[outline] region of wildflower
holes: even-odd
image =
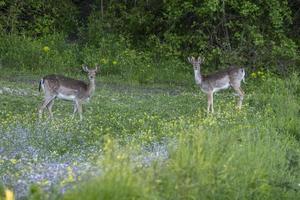
[[[43,51],[47,53],[50,49],[48,46],[44,46],[43,49]]]
[[[112,145],[112,141],[109,137],[106,141],[105,145],[104,143],[104,149],[103,147],[104,151],[110,150],[108,149],[111,149]]]
[[[15,159],[10,159],[10,161],[12,164],[16,164],[17,162],[17,160]]]
[[[122,160],[125,159],[125,155],[121,154],[118,154],[117,157],[118,160]]]
[[[101,58],[101,63],[106,64],[108,63],[108,60],[104,58],[102,60]]]
[[[163,181],[161,179],[157,179],[156,182],[157,183],[161,183]]]
[[[108,137],[107,142],[106,144],[109,145],[112,143],[111,138],[110,140]]]
[[[67,180],[69,182],[73,182],[74,180],[73,171],[71,167],[69,166],[68,165],[67,170],[68,175]]]
[[[14,200],[15,198],[14,199],[14,194],[11,190],[7,189],[5,191],[5,198],[6,196],[5,200]]]

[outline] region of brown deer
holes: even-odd
[[[52,107],[55,99],[57,98],[74,102],[74,109],[72,118],[74,118],[76,112],[78,111],[81,121],[82,119],[82,103],[88,101],[93,94],[95,90],[95,79],[96,73],[98,69],[98,64],[95,69],[87,69],[89,68],[83,64],[82,69],[88,73],[89,85],[82,81],[77,80],[60,75],[48,75],[44,77],[40,80],[39,87],[39,92],[42,87],[45,94],[44,101],[39,110],[39,119],[42,119],[43,110],[47,107],[51,119],[53,119]]]
[[[238,100],[237,106],[240,110],[241,109],[242,103],[244,97],[244,93],[241,88],[241,83],[242,79],[244,81],[245,74],[245,70],[243,68],[231,67],[222,71],[217,72],[206,76],[202,75],[201,76],[200,67],[204,60],[199,57],[196,59],[193,57],[188,57],[188,61],[193,65],[196,84],[200,87],[203,92],[207,94],[208,98],[208,102],[207,111],[209,113],[211,108],[211,110],[212,114],[214,112],[213,103],[213,96],[214,92],[231,87],[236,91],[239,97],[239,102]]]

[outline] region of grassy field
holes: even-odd
[[[18,199],[179,199],[297,199],[300,194],[300,107],[300,83],[298,75],[294,75],[284,80],[271,76],[262,77],[253,76],[246,79],[247,83],[243,85],[246,95],[243,108],[239,111],[235,107],[236,98],[231,90],[219,92],[215,96],[215,113],[206,115],[206,96],[195,87],[192,80],[186,85],[139,85],[112,81],[108,78],[98,77],[96,92],[90,102],[84,106],[84,119],[81,123],[78,117],[72,121],[72,103],[56,100],[54,106],[54,122],[47,119],[47,111],[42,123],[37,123],[37,108],[42,103],[43,95],[37,91],[39,76],[24,76],[14,77],[7,74],[0,77],[0,172],[0,192],[3,193],[5,188],[11,189]]]

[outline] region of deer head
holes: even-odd
[[[85,65],[82,66],[83,71],[88,73],[88,77],[90,81],[94,80],[99,67],[99,66],[100,65],[96,64],[95,69],[87,69],[89,68]]]
[[[199,70],[200,69],[200,65],[204,62],[204,58],[202,59],[201,60],[200,56],[196,59],[192,56],[190,57],[188,57],[188,61],[193,65],[194,70]]]

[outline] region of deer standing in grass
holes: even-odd
[[[196,59],[193,57],[188,57],[188,61],[193,65],[196,84],[200,87],[203,92],[207,94],[208,98],[208,102],[207,111],[209,113],[211,109],[212,114],[214,112],[213,103],[213,96],[214,92],[231,87],[236,91],[239,97],[239,101],[238,101],[237,106],[240,110],[241,109],[242,103],[244,97],[244,93],[241,88],[241,83],[242,79],[244,82],[245,70],[242,68],[232,67],[222,71],[217,72],[213,74],[207,75],[208,76],[201,75],[200,69],[200,65],[202,64],[204,60],[199,57]]]
[[[42,105],[39,109],[39,119],[42,119],[43,110],[47,107],[51,119],[53,119],[52,107],[55,99],[57,98],[74,102],[74,109],[72,118],[74,118],[76,112],[78,111],[81,121],[82,119],[82,103],[88,101],[94,92],[95,90],[95,79],[96,73],[98,69],[97,65],[95,69],[88,69],[88,67],[84,65],[82,68],[84,71],[88,73],[89,85],[82,81],[77,80],[60,75],[48,75],[44,77],[40,80],[39,87],[39,92],[42,87],[45,94],[44,101]]]

